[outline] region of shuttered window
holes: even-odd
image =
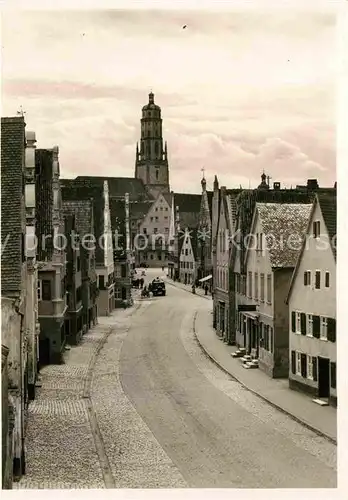
[[[312,357],[312,367],[313,381],[317,381],[317,357]]]
[[[336,342],[336,320],[333,318],[327,318],[327,339],[332,342]]]
[[[307,358],[306,354],[302,353],[301,354],[301,376],[304,378],[308,377],[307,376]]]
[[[296,331],[296,312],[294,311],[292,311],[291,318],[291,330],[294,334]]]
[[[291,370],[294,375],[296,372],[296,351],[292,350],[294,351],[291,351]]]
[[[333,361],[330,365],[330,382],[331,388],[336,389],[336,363],[334,362]]]
[[[316,271],[315,276],[315,287],[316,289],[320,289],[321,276],[321,272],[320,271]]]
[[[301,333],[302,335],[306,335],[306,315],[305,313],[301,313]]]
[[[267,276],[267,303],[271,304],[272,300],[272,276],[273,275],[269,274]]]
[[[265,276],[264,274],[260,274],[260,298],[261,302],[264,302],[265,296]]]
[[[318,338],[320,338],[320,317],[315,315],[313,315],[313,337]]]
[[[331,273],[327,272],[325,274],[325,287],[328,288],[330,287],[330,274]]]

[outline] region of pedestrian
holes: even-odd
[[[208,293],[208,285],[205,285],[204,291],[205,289],[205,295],[209,294]]]
[[[144,284],[144,280],[142,277],[140,280],[140,288],[143,289]]]

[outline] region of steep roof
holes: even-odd
[[[93,199],[88,200],[63,200],[63,212],[64,216],[75,215],[76,224],[77,230],[79,234],[81,239],[88,234],[94,234],[93,213]]]
[[[321,191],[316,195],[308,222],[306,234],[309,234],[312,229],[313,214],[317,205],[320,205],[321,210],[328,233],[334,257],[336,260],[336,228],[337,206],[336,192]],[[295,269],[293,273],[286,302],[287,304],[290,298],[304,251],[306,247],[306,241],[303,241],[302,247],[297,260]]]
[[[78,176],[75,180],[82,183],[86,181],[91,183],[96,182],[104,181],[108,181],[109,187],[109,196],[117,198],[124,198],[125,193],[129,193],[130,200],[143,200],[152,199],[150,195],[147,192],[143,183],[140,179],[124,177],[81,176]]]
[[[336,244],[335,240],[337,231],[337,197],[335,191],[331,192],[320,192],[320,190],[317,194],[317,198],[319,203],[324,220],[328,233],[331,243],[335,258],[336,256]]]
[[[255,213],[257,213],[259,217],[265,237],[272,267],[280,268],[295,267],[305,234],[312,207],[310,204],[294,204],[262,203],[256,203]]]
[[[198,227],[201,204],[201,195],[194,194],[178,193],[174,193],[174,207],[179,207],[180,226],[183,230],[186,227]]]
[[[1,119],[1,240],[2,244],[1,259],[1,289],[2,295],[15,294],[20,293],[21,286],[22,247],[23,243],[21,236],[25,228],[24,181],[25,141],[25,123],[23,117],[7,117]]]

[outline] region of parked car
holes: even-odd
[[[166,295],[166,291],[165,284],[163,281],[159,280],[154,280],[151,284],[151,291],[154,297],[155,296],[164,296]]]

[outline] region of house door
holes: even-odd
[[[324,398],[328,398],[330,390],[330,368],[329,359],[318,357],[318,393],[319,397]]]

